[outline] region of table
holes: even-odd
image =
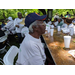
[[[74,58],[67,52],[70,50],[74,50],[75,48],[75,35],[73,36],[72,36],[70,45],[70,49],[67,49],[67,51],[64,47],[64,40],[63,36],[67,34],[63,34],[62,32],[57,32],[56,28],[55,30],[54,28],[54,33],[53,37],[49,36],[51,37],[46,36],[46,34],[44,34],[42,35],[44,40],[46,44],[53,59],[55,63],[55,64],[60,65],[75,65],[75,58]]]

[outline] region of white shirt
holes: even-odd
[[[55,23],[54,21],[55,26],[57,26],[58,22],[57,20]]]
[[[50,30],[50,26],[47,22],[46,26],[46,30],[48,31],[49,34]]]
[[[18,27],[16,27],[16,31],[17,33],[21,33],[21,31],[24,25],[20,24],[21,21],[22,23],[23,18],[19,19],[20,18],[16,18],[14,21],[14,26],[17,25],[19,25],[19,29]]]
[[[70,27],[74,28],[74,35],[75,33],[75,25],[73,25],[72,23],[67,27],[71,28]]]
[[[52,22],[50,21],[47,23],[51,25]]]
[[[71,23],[70,25],[69,23],[69,27],[73,27],[75,26]]]
[[[68,26],[65,22],[62,26],[62,28],[67,28]]]
[[[25,35],[29,33],[29,29],[27,27],[23,27],[21,31],[21,34],[25,36]]]
[[[12,29],[13,31],[15,27],[14,25],[14,21],[12,20],[8,22],[4,27],[8,28],[11,32]]]
[[[23,27],[21,31],[21,33],[28,34],[29,33],[29,29],[27,27]]]
[[[54,25],[51,25],[50,28],[53,29],[54,29]]]
[[[8,22],[2,29],[3,30],[5,30],[5,26],[7,29],[6,33],[9,34],[11,34],[14,33],[13,34],[17,33],[15,31],[14,21],[12,20]],[[13,32],[12,33],[9,33],[11,32],[9,31]]]
[[[17,64],[26,65],[44,65],[46,57],[44,52],[44,48],[42,44],[40,39],[37,39],[33,37],[29,34],[27,34],[22,43],[20,46],[20,50],[18,56]]]
[[[55,15],[54,18],[59,18],[59,16],[57,15]]]

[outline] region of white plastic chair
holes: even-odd
[[[7,40],[7,36],[6,35],[1,37],[0,38],[0,43],[1,43]],[[7,52],[6,48],[5,50],[6,46],[6,44],[1,50],[0,48],[0,53]]]
[[[5,50],[6,46],[5,46],[1,49],[0,50],[1,55],[2,53],[7,52],[6,48]]]
[[[11,47],[7,52],[3,58],[3,61],[5,65],[13,65],[15,56],[16,56],[19,51],[19,49],[15,46],[11,46]]]

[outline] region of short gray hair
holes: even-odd
[[[35,26],[38,27],[38,25],[44,23],[43,21],[39,21],[38,20],[34,21],[34,22],[30,24],[29,28],[29,32],[33,32],[33,28],[31,27]]]
[[[33,32],[33,28],[31,27],[36,26],[37,26],[37,21],[34,21],[34,22],[30,24],[29,28],[29,32]]]

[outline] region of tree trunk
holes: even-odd
[[[53,9],[47,9],[47,13],[46,13],[45,9],[37,9],[39,10],[44,14],[42,15],[46,15],[47,14],[47,18],[51,18],[52,20],[52,15]]]
[[[53,9],[48,9],[47,14],[49,19],[50,17],[52,20],[52,17]]]

